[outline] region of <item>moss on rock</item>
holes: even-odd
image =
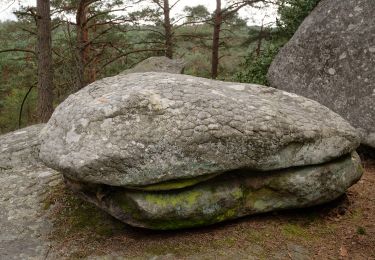
[[[122,221],[135,226],[160,230],[187,228],[212,224],[246,215],[290,208],[306,207],[328,202],[340,196],[361,177],[362,173],[358,156],[354,154],[322,165],[295,168],[264,173],[246,171],[230,172],[186,188],[166,190],[150,191],[81,183],[67,179],[67,184],[85,199],[94,203]]]

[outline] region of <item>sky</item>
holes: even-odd
[[[259,25],[263,23],[271,23],[275,21],[276,13],[275,8],[270,7],[260,10],[254,8],[248,9],[250,8],[242,9],[240,12],[240,16],[248,19],[248,24],[251,25],[255,24]],[[35,5],[36,0],[0,0],[0,20],[4,21],[9,19],[14,20],[16,19],[12,12],[18,8],[20,2],[24,5]],[[204,1],[200,0],[181,0],[176,7],[173,15],[183,12],[182,11],[185,6],[195,6],[201,4],[206,6],[211,13],[215,8],[216,0],[208,0]],[[226,2],[227,1],[223,0],[224,7]],[[173,0],[169,3],[173,4]]]

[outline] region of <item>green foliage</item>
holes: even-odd
[[[280,6],[278,10],[278,15],[279,13],[280,18],[277,22],[277,24],[283,34],[288,37],[292,37],[295,32],[308,14],[313,10],[320,0],[280,0]]]
[[[187,18],[187,22],[199,22],[205,20],[206,20],[209,18],[210,14],[206,7],[203,5],[196,5],[198,6],[189,7],[191,6],[186,6],[183,10]]]
[[[256,52],[253,52],[247,56],[244,64],[247,69],[243,70],[236,74],[236,79],[240,82],[247,82],[264,85],[267,85],[267,77],[266,77],[268,69],[272,62],[275,56],[279,52],[280,45],[268,44],[267,45],[259,56]]]
[[[17,129],[18,125],[19,110],[23,99],[28,90],[36,81],[35,71],[36,67],[33,53],[27,52],[5,52],[0,54],[0,133],[4,133],[13,130]],[[28,33],[17,29],[18,27],[29,26],[28,21],[22,21],[18,22],[6,22],[0,23],[0,40],[2,44],[0,48],[3,50],[10,49],[26,49],[31,50],[35,43],[33,39],[29,37]],[[22,121],[24,126],[30,124],[35,123],[35,91],[32,91],[24,106]]]
[[[132,13],[120,12],[110,13],[112,9],[123,8],[123,1],[112,1],[106,0],[93,3],[90,7],[90,15],[98,14],[89,23],[88,39],[90,43],[87,71],[95,73],[95,79],[111,76],[131,67],[138,62],[151,56],[164,55],[164,32],[161,9],[154,5]],[[266,75],[268,68],[279,49],[289,39],[303,19],[319,0],[280,0],[278,28],[248,27],[245,21],[235,12],[227,17],[222,26],[220,49],[219,79],[262,84],[267,84]],[[77,0],[53,0],[52,5],[55,14],[52,22],[54,27],[52,34],[54,70],[54,102],[56,106],[76,90],[77,74],[77,31],[75,26],[66,21],[67,17],[74,17],[78,2]],[[0,56],[0,134],[17,129],[19,112],[22,101],[29,88],[36,83],[36,58],[31,52],[2,52]],[[202,21],[212,17],[203,4],[198,6],[185,8],[186,22],[192,22],[183,25],[175,24],[173,31],[175,58],[185,58],[188,64],[184,73],[209,78],[211,67],[212,23]],[[19,21],[9,22],[0,22],[0,33],[1,49],[20,49],[35,50],[36,39],[35,34],[36,27],[33,17],[29,15],[21,15],[30,9],[23,6],[18,15]],[[36,88],[34,88],[26,101],[22,117],[22,126],[35,123]],[[107,23],[112,17],[116,19],[114,24]]]
[[[267,78],[267,72],[274,58],[282,47],[293,35],[305,18],[319,2],[321,0],[280,0],[278,12],[280,17],[277,21],[277,28],[272,29],[256,28],[258,32],[253,30],[249,36],[247,43],[250,44],[250,52],[246,57],[245,61],[242,65],[241,71],[237,73],[235,79],[241,82],[254,83],[265,85],[268,85]],[[261,42],[262,49],[258,49]]]
[[[3,109],[1,114],[0,112],[0,133],[4,133],[18,128],[18,123],[19,113],[22,101],[25,95],[28,90],[26,89],[20,89],[14,88],[2,99]],[[36,91],[33,90],[29,95],[27,100],[24,105],[23,110],[22,119],[22,123],[21,127],[36,122],[35,112],[36,102]]]
[[[363,227],[358,227],[357,230],[357,234],[361,235],[365,235],[366,233],[366,229]]]

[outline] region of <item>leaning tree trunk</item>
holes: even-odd
[[[170,11],[169,0],[164,0],[163,13],[164,11],[164,19],[165,39],[165,56],[171,59],[173,58],[173,43],[172,26],[170,18]]]
[[[213,40],[212,45],[212,57],[211,66],[212,64],[211,71],[211,78],[216,79],[218,75],[219,57],[219,53],[220,35],[222,20],[223,20],[221,6],[221,0],[216,0],[216,8],[214,20]]]
[[[50,0],[37,0],[37,61],[38,81],[37,85],[38,93],[38,101],[37,108],[38,120],[41,122],[47,122],[51,116],[53,112],[53,79],[52,56],[51,22],[50,11]]]
[[[76,19],[77,41],[77,72],[76,89],[79,90],[87,85],[86,74],[86,69],[87,65],[89,48],[88,43],[89,39],[88,38],[88,29],[87,20],[88,4],[86,0],[80,0],[76,15]]]

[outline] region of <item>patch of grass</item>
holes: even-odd
[[[282,230],[281,231],[284,236],[290,239],[301,239],[306,240],[310,238],[310,237],[308,233],[305,229],[298,225],[294,224],[286,224],[282,226]]]
[[[357,227],[357,234],[362,235],[366,235],[366,229],[363,227]]]
[[[358,221],[362,219],[363,215],[363,212],[359,209],[355,209],[357,210],[354,210],[351,216],[354,221]]]
[[[52,190],[44,201],[44,209],[50,211],[49,215],[54,227],[50,238],[58,244],[66,242],[65,239],[68,238],[72,241],[77,240],[83,241],[85,245],[99,241],[110,237],[124,228],[124,224],[116,220],[108,214],[89,203],[84,201],[77,197],[63,185],[59,185]],[[81,256],[87,256],[91,251],[83,246],[78,247],[78,251],[71,253]]]
[[[257,230],[248,230],[246,233],[246,237],[249,241],[254,243],[258,243],[262,241],[263,241],[264,237],[264,234],[265,232],[262,234],[263,233]]]

